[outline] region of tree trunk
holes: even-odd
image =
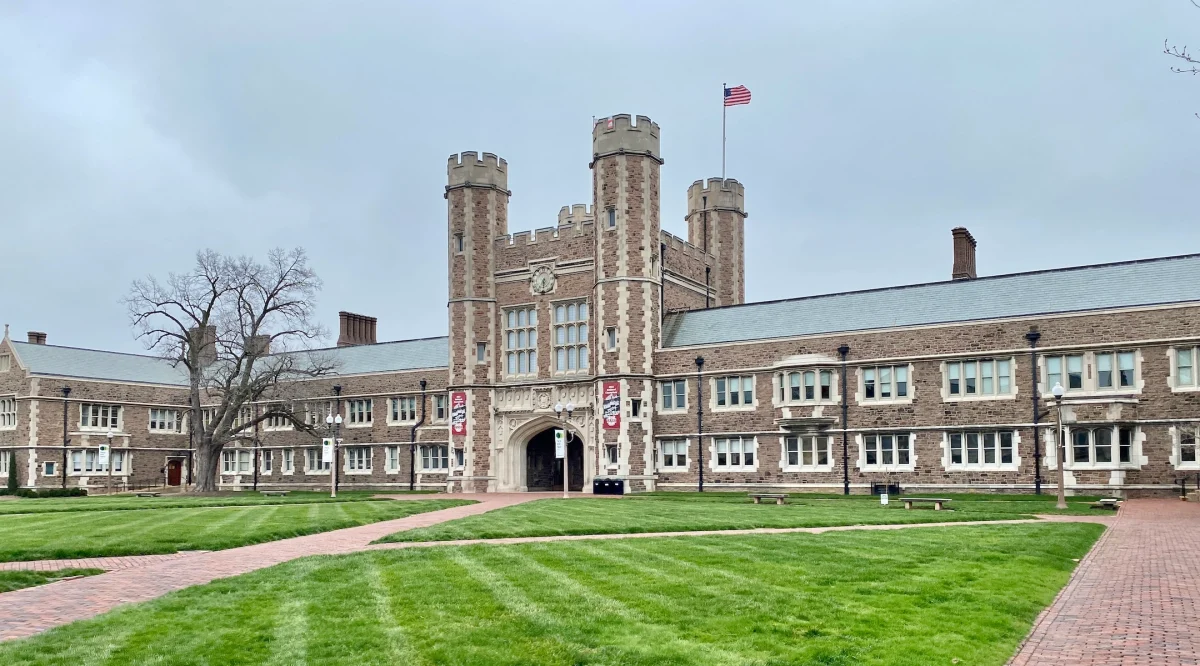
[[[194,476],[194,483],[190,492],[200,493],[217,492],[218,469],[222,447],[216,446],[210,441],[202,442],[196,449],[196,470]]]

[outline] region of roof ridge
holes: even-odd
[[[140,354],[129,352],[118,351],[80,347],[65,345],[45,344],[31,343],[24,341],[10,340],[10,343],[22,345],[32,348],[46,347],[53,348],[62,349],[127,356],[165,362],[173,364],[172,360],[161,357],[148,354]]]
[[[339,346],[325,347],[306,350],[295,350],[288,352],[279,352],[282,353],[313,352],[337,350],[352,348],[368,348],[402,343],[415,342],[421,342],[446,339],[448,341],[449,335],[442,335],[419,338],[386,341],[367,344],[363,344]]]

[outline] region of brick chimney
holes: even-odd
[[[47,333],[34,331],[29,331],[27,334],[28,343],[32,344],[45,345],[47,342]]]
[[[201,367],[206,367],[217,361],[217,334],[215,326],[207,326],[202,328],[198,327],[190,329],[191,344],[197,347],[199,352],[198,360]]]
[[[340,325],[337,346],[347,346],[376,344],[376,318],[344,311],[340,311],[339,315]]]
[[[952,280],[974,279],[977,277],[976,260],[976,241],[968,230],[963,227],[952,228],[953,244],[953,257]]]

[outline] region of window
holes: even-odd
[[[465,464],[465,452],[463,448],[454,448],[455,462],[455,466],[458,470],[464,468]]]
[[[80,408],[81,412],[80,425],[81,429],[98,429],[105,430],[112,429],[119,430],[121,407],[116,405],[81,403]]]
[[[1012,432],[953,432],[948,434],[949,458],[947,468],[963,468],[1005,466],[1015,465],[1015,440]]]
[[[260,461],[261,473],[267,475],[271,474],[273,470],[273,450],[262,450],[260,453]]]
[[[665,440],[660,443],[661,467],[666,468],[671,468],[667,471],[683,470],[687,468],[687,441],[681,439],[677,440]]]
[[[1132,464],[1135,433],[1134,429],[1129,427],[1098,427],[1096,428],[1073,428],[1068,430],[1069,458],[1070,462],[1077,465],[1088,465],[1107,466],[1115,464]]]
[[[100,462],[99,450],[94,448],[89,450],[79,450],[71,451],[70,458],[70,472],[80,474],[107,473],[108,465]],[[125,468],[125,451],[110,450],[109,456],[113,466],[113,472],[118,474],[123,472]]]
[[[605,448],[605,456],[606,464],[610,467],[614,467],[619,465],[619,445],[607,445]]]
[[[332,415],[333,405],[332,401],[326,401],[324,402],[310,402],[305,405],[306,414],[306,418],[305,422],[310,426],[319,426],[324,424],[327,416]]]
[[[828,401],[832,400],[832,393],[833,373],[829,370],[792,372],[784,374],[781,386],[781,399],[786,402],[807,402]]]
[[[291,449],[283,449],[281,457],[282,474],[292,474],[294,471],[294,451]]]
[[[913,465],[912,444],[912,436],[908,434],[871,434],[863,436],[863,460],[862,469],[869,470],[912,469]]]
[[[1178,441],[1179,447],[1177,457],[1177,467],[1186,467],[1195,468],[1200,467],[1200,431],[1200,425],[1194,424],[1187,424],[1178,428]]]
[[[1045,358],[1046,368],[1046,394],[1057,384],[1061,384],[1066,390],[1079,390],[1083,388],[1083,355],[1069,355],[1067,356],[1049,356]],[[1064,367],[1066,372],[1064,377]]]
[[[153,432],[157,432],[178,433],[182,432],[182,413],[178,410],[153,408],[149,410],[149,430]]]
[[[56,465],[54,461],[45,461],[43,464],[43,472],[44,476],[56,476]]]
[[[11,369],[11,355],[7,354],[2,354],[0,357],[0,373],[8,373]]]
[[[535,375],[537,371],[537,310],[530,307],[521,309],[509,310],[505,313],[505,366],[507,376]]]
[[[609,229],[614,229],[616,226],[616,212],[615,208],[606,208],[607,216],[607,225]]]
[[[357,446],[355,447],[346,447],[347,466],[347,470],[353,472],[370,471],[372,467],[372,462],[371,447]]]
[[[398,472],[400,468],[400,447],[396,446],[385,447],[385,471],[392,473]]]
[[[485,364],[487,361],[487,342],[476,342],[476,364]]]
[[[554,306],[554,343],[555,373],[585,372],[588,370],[588,306],[586,302],[581,303],[559,304]]]
[[[404,397],[398,397],[390,399],[390,421],[398,423],[414,422],[417,420],[416,403],[416,397],[406,396]]]
[[[754,402],[754,387],[753,376],[730,376],[715,379],[715,392],[716,405],[719,407],[752,406]]]
[[[641,399],[631,399],[630,404],[630,418],[641,418],[641,409],[642,403]]]
[[[446,420],[448,415],[447,406],[447,396],[444,394],[438,394],[433,396],[434,404],[434,422],[441,422]]]
[[[718,438],[714,440],[715,446],[715,468],[733,470],[752,470],[755,465],[755,450],[753,438],[735,437],[731,438]]]
[[[661,406],[662,411],[682,410],[686,409],[686,396],[687,384],[686,380],[680,379],[660,382]]]
[[[947,393],[948,397],[995,396],[1011,395],[1012,386],[1012,359],[980,359],[972,360],[946,362]]]
[[[1133,352],[1106,352],[1095,354],[1097,389],[1106,390],[1134,387],[1134,377],[1135,361]]]
[[[1200,383],[1197,379],[1196,366],[1197,359],[1200,358],[1200,347],[1191,347],[1175,349],[1174,388],[1179,389],[1200,387]]]
[[[289,430],[293,428],[293,425],[289,415],[292,411],[290,407],[281,404],[267,405],[265,412],[270,414],[264,421],[264,429],[269,430]]]
[[[0,477],[7,477],[9,467],[10,451],[5,450],[0,452]]]
[[[373,399],[355,399],[347,401],[349,421],[349,426],[360,426],[369,425],[372,423]]]
[[[322,462],[322,447],[312,447],[306,449],[306,469],[308,473],[318,473],[330,471],[331,463],[326,462]]]
[[[454,244],[455,252],[460,253],[464,252],[464,234],[460,233],[456,233],[454,236]]]
[[[215,408],[201,408],[202,425],[206,428],[211,425],[215,418]]]
[[[0,428],[15,428],[17,421],[17,402],[15,397],[4,397],[0,399]]]
[[[251,451],[247,450],[235,449],[235,450],[222,450],[222,474],[247,474],[251,472]]]
[[[831,458],[831,439],[823,436],[808,435],[804,436],[792,436],[784,438],[785,468],[829,468]]]
[[[908,397],[908,366],[880,366],[863,368],[862,372],[863,380],[863,394],[864,400],[882,400],[904,399]]]
[[[617,348],[617,329],[614,327],[609,327],[605,329],[606,341],[606,348],[610,351],[615,351]]]
[[[422,470],[427,471],[443,471],[448,469],[448,447],[445,445],[420,445],[420,454]]]
[[[232,428],[236,430],[252,422],[256,416],[256,407],[241,407],[238,411],[233,423]]]

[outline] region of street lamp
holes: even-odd
[[[108,453],[108,458],[106,462],[107,472],[107,481],[106,485],[107,494],[112,494],[112,476],[113,458],[112,443],[114,435],[111,429],[106,434]]]
[[[1063,510],[1068,508],[1065,498],[1064,477],[1064,463],[1065,447],[1063,441],[1062,414],[1062,398],[1065,390],[1061,383],[1057,382],[1051,390],[1055,401],[1057,430],[1056,435],[1056,462],[1058,474],[1056,509]]]
[[[337,488],[338,439],[340,436],[340,428],[343,421],[341,414],[326,416],[326,424],[333,432],[332,446],[331,475],[331,498],[336,498]]]
[[[563,428],[565,436],[563,456],[563,498],[569,498],[568,489],[568,473],[569,451],[569,445],[572,435],[571,431],[567,428]],[[554,411],[561,420],[564,410],[566,411],[568,423],[574,409],[573,403],[569,402],[564,406],[561,402],[554,404]]]

